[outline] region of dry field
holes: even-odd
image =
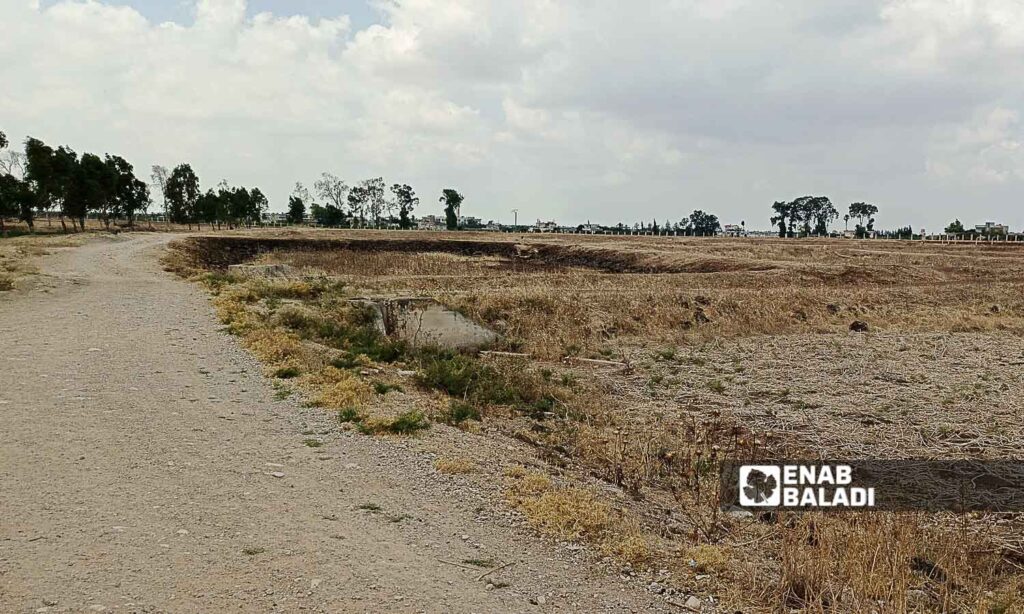
[[[582,544],[615,573],[635,574],[664,595],[699,594],[706,610],[845,612],[1024,612],[1024,550],[1020,518],[886,513],[823,515],[721,513],[716,503],[718,461],[789,455],[842,458],[1004,458],[1018,456],[1024,436],[1024,251],[1014,246],[939,245],[889,241],[703,240],[636,237],[524,237],[456,234],[311,232],[197,237],[180,242],[166,264],[208,285],[222,320],[264,363],[280,387],[339,415],[339,427],[399,438],[437,454],[436,469],[495,489],[495,507],[513,510],[541,533],[575,548]],[[473,355],[417,351],[372,332],[365,313],[345,300],[351,296],[430,296],[503,334],[498,354]],[[302,276],[287,280],[245,280],[226,274],[225,265],[253,261],[292,265]],[[868,332],[851,332],[854,320],[866,324]]]

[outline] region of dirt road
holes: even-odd
[[[330,418],[278,399],[252,359],[220,328],[200,290],[161,271],[157,261],[167,236],[139,235],[102,239],[43,258],[38,285],[0,297],[0,612],[216,612],[227,611],[400,612],[661,611],[670,607],[644,591],[574,561],[568,554],[489,519],[482,498],[434,471],[428,458],[403,445],[356,435],[335,436],[319,449],[305,446],[303,432],[330,427]],[[512,565],[478,581],[482,571],[452,565],[470,559],[492,559]]]

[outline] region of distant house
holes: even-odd
[[[745,235],[745,230],[742,226],[734,224],[725,224],[722,229],[722,234],[726,236],[739,237]]]
[[[975,231],[979,234],[987,236],[996,236],[994,235],[1003,236],[1009,234],[1009,228],[1007,225],[989,221],[975,226]]]
[[[554,221],[549,221],[543,222],[538,219],[535,225],[530,228],[530,232],[547,233],[558,232],[559,228],[558,224]]]
[[[446,220],[440,216],[432,215],[419,217],[415,220],[416,228],[422,230],[445,230],[447,227]]]

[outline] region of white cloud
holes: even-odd
[[[379,0],[382,22],[356,31],[344,14],[328,20],[261,14],[247,19],[245,0],[199,0],[194,25],[154,24],[134,9],[93,0],[64,0],[46,9],[26,0],[0,0],[0,23],[11,24],[0,39],[0,119],[12,137],[35,136],[82,150],[121,152],[143,169],[154,163],[192,162],[208,186],[220,179],[263,186],[279,208],[296,180],[308,181],[327,169],[353,180],[372,175],[412,183],[430,204],[441,187],[457,186],[468,195],[467,205],[486,217],[499,217],[515,205],[523,215],[613,221],[652,217],[676,219],[696,207],[717,211],[725,220],[745,219],[750,227],[767,226],[767,209],[775,199],[823,191],[839,203],[868,199],[882,207],[881,223],[936,226],[957,214],[967,192],[994,208],[977,214],[1022,225],[1024,217],[1005,195],[1023,187],[1020,116],[1024,99],[1024,6],[1015,0],[785,0],[645,0],[636,4],[571,0]]]

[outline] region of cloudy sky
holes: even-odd
[[[467,197],[464,212],[509,222],[516,207],[521,221],[552,217],[561,222],[673,221],[697,208],[717,213],[725,223],[746,221],[749,228],[767,228],[772,201],[825,193],[843,210],[851,201],[866,200],[880,206],[879,226],[937,229],[958,215],[968,225],[990,219],[1024,227],[1024,3],[1016,0],[454,0],[0,0],[0,128],[16,141],[30,135],[77,150],[123,154],[140,169],[189,161],[208,187],[221,180],[262,187],[280,211],[296,180],[309,184],[324,170],[354,181],[371,176],[411,183],[423,197],[420,213],[438,213],[437,197],[443,187],[458,187]]]

